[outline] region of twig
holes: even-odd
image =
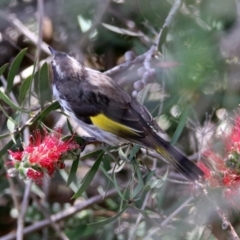
[[[91,207],[92,205],[101,203],[104,199],[101,195],[100,195],[90,198],[84,202],[80,202],[80,203],[74,206],[68,208],[58,213],[51,216],[50,219],[46,219],[41,221],[36,222],[33,224],[23,229],[23,234],[25,235],[43,228],[47,226],[52,222],[56,222],[62,220],[63,220],[71,216],[84,209]],[[16,238],[16,233],[11,233],[1,237],[1,240],[11,240]],[[117,193],[116,189],[111,189],[105,196],[105,198],[111,197],[117,194]]]
[[[135,239],[136,231],[138,226],[140,222],[143,217],[144,216],[140,213],[139,212],[138,217],[134,226],[133,227],[132,231],[131,229],[131,234],[128,239],[131,240]],[[150,190],[146,195],[144,199],[144,201],[141,207],[141,210],[144,210],[145,206],[146,207],[150,193]]]
[[[21,208],[21,209],[20,213],[18,217],[17,228],[16,238],[17,240],[21,240],[23,239],[24,229],[24,223],[25,215],[27,210],[29,197],[30,192],[31,188],[32,182],[33,181],[29,180],[26,185],[26,186],[22,203]]]
[[[156,232],[160,230],[158,229],[162,227],[163,227],[173,219],[179,212],[183,210],[184,207],[185,209],[185,206],[191,202],[194,198],[193,196],[190,197],[178,208],[172,213],[163,221],[162,222],[159,227],[159,228],[156,228],[152,229],[148,234],[143,240],[147,240],[151,238],[152,235],[156,233]]]
[[[7,178],[8,181],[11,193],[11,196],[13,200],[14,206],[17,210],[19,215],[20,211],[20,205],[18,199],[17,200],[16,190],[13,179],[10,177]],[[7,173],[7,170],[6,165],[7,161],[5,157],[3,159],[5,164],[4,165],[6,171]]]
[[[149,55],[150,58],[155,54],[157,53],[159,47],[160,49],[165,41],[165,40],[170,27],[171,27],[174,18],[182,4],[183,0],[176,0],[171,9],[165,21],[163,26],[159,32],[159,33],[154,44],[150,49],[150,50],[143,54],[130,61],[128,61],[109,70],[104,72],[107,75],[112,75],[120,71],[124,70],[129,67],[137,63],[140,63],[144,61],[146,57],[148,57]]]
[[[174,18],[181,6],[183,2],[183,0],[175,0],[175,3],[173,4],[171,9],[165,21],[163,26],[158,35],[156,39],[156,46],[157,50],[159,48],[161,49],[164,42],[165,42],[167,35],[168,32],[173,22]]]
[[[38,44],[38,36],[27,28],[24,24],[20,21],[12,14],[13,15],[8,15],[0,11],[0,17],[6,20],[14,26],[24,35],[32,42],[37,46]],[[41,45],[41,50],[47,54],[50,55],[49,48],[48,50],[48,45],[44,42],[42,41]]]
[[[94,31],[99,24],[100,24],[101,20],[105,13],[110,1],[108,0],[103,0],[105,1],[99,0],[99,3],[96,5],[98,6],[98,10],[96,14],[92,24],[90,28],[87,32],[85,32],[81,40],[80,45],[83,49],[86,47],[86,44],[89,39],[88,39],[90,34]]]
[[[139,63],[143,62],[148,54],[148,50],[147,52],[141,55],[140,55],[134,59],[130,61],[128,61],[116,66],[111,69],[108,70],[104,72],[107,75],[112,75],[120,71],[124,70],[133,65]]]
[[[43,40],[42,42],[43,28],[43,23],[44,11],[43,0],[38,0],[37,2],[38,8],[37,6],[38,10],[37,18],[38,24],[38,36],[36,48],[37,48],[36,51],[36,55],[35,59],[36,63],[35,63],[37,67],[39,64],[39,60],[41,52],[41,47]]]
[[[42,212],[46,219],[50,220],[50,224],[51,226],[55,231],[58,236],[61,240],[69,240],[69,239],[64,232],[61,231],[60,227],[57,223],[52,221],[51,218],[51,217],[48,212],[48,209],[45,207],[44,206],[34,193],[31,193],[31,197],[37,204],[38,209]]]
[[[221,211],[218,206],[217,208],[217,212],[222,221],[222,229],[226,231],[228,236],[228,240],[239,240],[239,238],[235,230],[230,222]]]

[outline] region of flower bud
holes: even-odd
[[[153,79],[152,79],[150,74],[149,71],[146,71],[143,75],[142,81],[146,84],[151,83]]]
[[[140,67],[139,69],[138,67],[137,73],[139,77],[142,77],[146,70],[144,67]]]
[[[133,86],[135,90],[139,91],[143,89],[145,85],[144,84],[142,80],[141,80],[134,82],[134,85]]]
[[[137,97],[138,93],[137,89],[136,91],[135,89],[132,93],[132,97],[135,98]]]
[[[124,55],[126,63],[128,61],[129,61],[133,60],[135,57],[135,55],[133,51],[127,51]]]
[[[7,173],[9,177],[14,177],[18,175],[19,171],[18,170],[14,168],[11,168],[7,170]]]

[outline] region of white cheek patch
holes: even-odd
[[[71,64],[72,68],[76,71],[79,70],[81,70],[81,66],[79,62],[75,59],[69,56],[67,57],[71,60]]]
[[[65,74],[61,69],[59,65],[56,65],[55,68],[57,73],[60,77],[61,78],[65,78]]]
[[[58,101],[60,98],[60,94],[58,90],[57,89],[55,84],[53,84],[52,87],[54,96],[55,96]]]

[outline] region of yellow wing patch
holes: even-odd
[[[136,130],[114,121],[114,120],[108,118],[108,117],[101,113],[96,116],[90,118],[93,124],[99,128],[108,132],[110,132],[118,136],[126,135],[130,136],[129,135],[141,136],[136,132]]]

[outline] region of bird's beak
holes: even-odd
[[[48,47],[50,51],[53,56],[58,52],[56,51],[50,46]]]

